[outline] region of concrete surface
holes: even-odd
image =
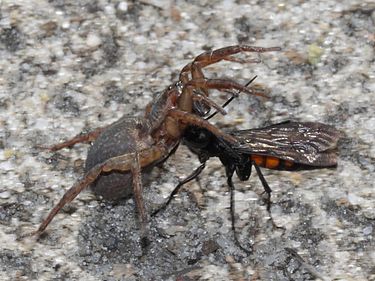
[[[151,1],[35,1],[0,0],[0,280],[291,280],[375,280],[375,197],[374,186],[375,152],[374,140],[375,122],[374,108],[375,104],[375,4],[371,1]],[[239,64],[224,62],[209,68],[206,73],[212,77],[229,77],[243,83],[258,74],[257,83],[270,90],[271,99],[266,102],[243,95],[228,108],[229,114],[224,118],[219,116],[211,121],[223,128],[252,128],[289,119],[322,122],[333,125],[345,133],[341,143],[338,168],[288,173],[263,170],[273,192],[271,213],[276,225],[284,227],[285,231],[273,228],[261,198],[262,186],[254,174],[247,183],[236,180],[237,228],[242,244],[253,251],[249,256],[235,245],[230,227],[229,201],[224,170],[218,160],[212,158],[198,181],[188,184],[167,209],[151,221],[151,244],[147,252],[142,252],[139,242],[138,224],[133,200],[125,200],[114,204],[97,199],[89,192],[82,193],[54,219],[41,239],[15,240],[21,235],[35,229],[64,192],[81,176],[88,146],[80,145],[54,153],[41,150],[38,146],[58,143],[83,131],[109,124],[124,115],[142,115],[146,104],[151,101],[154,94],[161,91],[177,79],[180,68],[201,51],[240,43],[261,46],[282,46],[281,52],[250,56],[263,59],[261,64]],[[156,209],[165,199],[178,181],[199,164],[195,156],[182,146],[164,165],[153,170],[151,183],[144,191],[148,209]]]

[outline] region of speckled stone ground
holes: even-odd
[[[374,112],[375,100],[375,6],[372,1],[188,1],[58,1],[34,1],[0,0],[0,280],[176,280],[315,280],[375,280],[375,197],[374,186],[375,152],[374,142],[375,120]],[[262,63],[241,65],[227,62],[208,68],[208,75],[230,77],[243,83],[256,74],[258,83],[270,90],[271,99],[265,102],[243,95],[229,107],[227,116],[213,119],[219,127],[252,128],[289,119],[324,122],[335,126],[346,134],[341,143],[338,168],[288,173],[284,172],[263,171],[274,192],[271,213],[275,223],[286,230],[273,229],[261,198],[262,187],[255,175],[247,183],[236,180],[237,226],[243,246],[254,249],[249,256],[235,245],[230,227],[229,201],[224,170],[217,159],[210,160],[199,181],[188,184],[167,209],[151,221],[151,247],[142,254],[133,200],[125,200],[114,204],[97,199],[89,192],[84,192],[58,215],[48,228],[47,233],[38,242],[31,239],[15,240],[21,235],[35,229],[49,210],[82,173],[88,145],[80,145],[54,153],[43,151],[37,146],[57,143],[82,131],[109,124],[123,115],[140,115],[153,96],[177,79],[180,68],[196,55],[206,50],[240,43],[262,46],[281,46],[283,51],[261,55]],[[149,209],[154,209],[166,198],[177,182],[199,164],[195,156],[182,146],[164,165],[154,170],[144,195]]]

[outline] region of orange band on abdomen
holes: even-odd
[[[280,159],[276,157],[271,156],[257,155],[250,155],[250,160],[260,167],[277,170],[289,170],[294,168],[295,163],[292,161]]]

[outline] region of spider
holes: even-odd
[[[46,228],[61,209],[75,198],[82,190],[91,185],[95,193],[101,195],[105,198],[115,199],[131,193],[133,194],[138,212],[140,224],[140,234],[142,242],[147,240],[147,224],[148,216],[145,209],[142,194],[143,189],[141,175],[167,159],[177,148],[184,132],[188,126],[195,126],[206,130],[230,144],[238,143],[236,138],[222,131],[203,118],[212,107],[222,114],[227,114],[224,109],[209,98],[209,90],[217,90],[226,92],[235,90],[252,95],[263,96],[263,94],[241,85],[231,79],[206,79],[202,69],[223,60],[240,63],[257,62],[255,59],[242,60],[233,56],[239,53],[254,52],[258,53],[281,50],[279,47],[264,48],[245,45],[236,45],[218,49],[200,54],[191,62],[182,68],[178,81],[161,93],[147,106],[143,117],[133,117],[125,116],[107,127],[100,127],[88,133],[79,135],[62,143],[49,147],[52,152],[78,143],[87,142],[94,142],[88,153],[86,164],[86,173],[67,191],[42,222],[37,230],[27,235],[41,235]]]

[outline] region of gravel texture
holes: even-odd
[[[374,190],[375,148],[374,144],[375,110],[375,4],[371,1],[185,1],[69,1],[36,1],[0,0],[0,280],[291,280],[375,280],[375,194]],[[243,95],[228,107],[229,115],[211,120],[222,128],[253,128],[289,119],[322,122],[333,125],[345,133],[341,142],[338,168],[296,172],[263,171],[273,191],[271,213],[275,224],[285,229],[273,228],[261,196],[262,187],[255,174],[246,183],[236,180],[237,228],[242,245],[253,250],[249,256],[235,244],[230,225],[229,198],[224,169],[218,160],[211,159],[199,180],[188,183],[167,209],[151,220],[151,244],[146,251],[140,247],[139,228],[133,199],[113,203],[96,198],[88,191],[81,194],[56,217],[38,242],[31,238],[16,240],[23,234],[35,229],[55,203],[82,174],[88,146],[83,144],[53,153],[42,150],[39,146],[57,143],[81,132],[112,123],[123,115],[142,115],[146,105],[153,97],[177,79],[180,69],[195,56],[206,50],[237,44],[282,47],[283,51],[251,56],[263,60],[260,64],[240,64],[224,62],[209,68],[206,73],[211,77],[229,77],[243,83],[255,75],[260,86],[269,89],[271,98],[266,101]],[[162,203],[179,180],[188,175],[200,163],[185,147],[181,146],[164,165],[152,171],[150,184],[145,187],[144,196],[149,210],[155,209]]]

